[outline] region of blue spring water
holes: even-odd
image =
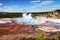
[[[44,20],[40,21],[42,20],[30,19],[26,20],[22,19],[24,20],[19,19],[16,21],[20,24],[31,24],[29,25],[38,24],[42,24],[40,23],[44,22]],[[56,24],[57,23],[50,21],[46,21],[51,24],[47,24],[50,25],[51,28],[52,26],[57,29],[60,29],[60,25]]]
[[[38,24],[41,23],[37,20],[27,20],[29,21],[25,20],[21,20],[17,23],[24,24]]]

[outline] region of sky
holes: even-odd
[[[57,10],[55,9],[60,9],[60,0],[0,0],[0,12],[21,12],[25,11],[30,12],[43,12]]]

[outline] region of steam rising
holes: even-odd
[[[39,19],[35,19],[31,16],[32,14],[31,13],[27,14],[29,13],[23,13],[23,17],[22,18],[18,18],[17,21],[18,23],[23,24],[33,24],[31,25],[36,24],[44,23],[46,20],[44,18],[40,20]]]

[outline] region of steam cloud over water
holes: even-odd
[[[28,13],[23,13],[23,17],[22,18],[19,18],[17,20],[18,23],[20,23],[20,24],[39,24],[45,22],[46,20],[44,19],[39,20],[39,19],[35,19],[31,16],[31,13],[29,13],[29,14]],[[28,14],[28,15],[27,15]]]

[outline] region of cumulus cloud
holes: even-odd
[[[39,7],[45,5],[51,4],[55,1],[44,1],[42,2],[34,5],[30,8],[34,8]]]

